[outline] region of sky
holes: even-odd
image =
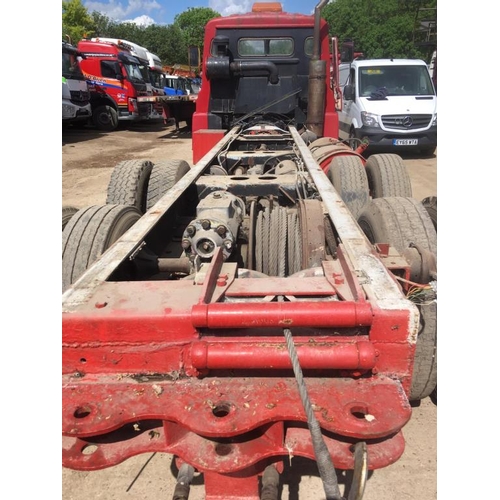
[[[145,26],[152,24],[172,24],[176,15],[185,11],[189,8],[202,7],[210,8],[224,16],[239,13],[250,12],[254,0],[82,0],[83,4],[89,12],[97,11],[116,21],[132,21]],[[284,11],[309,15],[313,13],[319,0],[281,0]]]

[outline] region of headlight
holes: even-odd
[[[437,126],[437,113],[436,113],[433,118],[432,125],[433,126]]]
[[[366,112],[361,112],[361,116],[362,122],[364,126],[373,127],[379,127],[378,117],[379,116],[374,114]]]

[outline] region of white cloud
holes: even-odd
[[[90,12],[95,11],[99,12],[113,20],[122,21],[128,19],[134,15],[143,12],[150,13],[155,10],[161,8],[160,4],[155,0],[126,0],[124,3],[118,0],[100,1],[89,0],[84,2],[85,8]],[[143,17],[151,17],[142,15],[137,18],[135,18],[140,20]]]
[[[209,7],[218,12],[223,16],[227,16],[229,15],[250,12],[254,0],[209,0]]]
[[[146,27],[155,24],[155,20],[150,17],[150,16],[146,15],[142,15],[133,19],[127,20],[122,21],[122,22],[127,23],[135,23],[136,25]]]

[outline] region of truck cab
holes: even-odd
[[[140,102],[140,98],[148,96],[147,84],[141,72],[140,61],[132,55],[126,44],[84,39],[78,43],[78,50],[86,57],[81,63],[82,70],[89,84],[94,125],[101,130],[110,131],[114,130],[120,121],[129,122],[135,122],[149,119],[152,105],[148,102]]]
[[[92,115],[90,100],[90,94],[85,77],[82,72],[80,65],[80,60],[81,56],[76,47],[69,43],[62,41],[62,120],[63,124],[72,123],[86,123]]]
[[[426,155],[432,154],[437,146],[437,95],[426,62],[418,59],[356,59],[351,62],[341,63],[339,67],[339,82],[342,90],[343,104],[342,109],[339,113],[340,139],[350,139],[354,148],[361,141],[368,141],[367,153],[380,152],[419,151]]]
[[[132,56],[136,57],[139,62],[139,69],[146,84],[147,92],[147,96],[159,95],[153,88],[152,75],[152,71],[150,63],[150,53],[146,48],[127,40],[113,38],[99,37],[91,40],[119,44],[127,48]],[[149,120],[163,120],[161,103],[156,103],[152,100],[148,100],[149,112]],[[156,56],[155,56],[158,60],[160,59]]]
[[[153,96],[165,96],[165,78],[161,59],[156,55],[147,50],[146,51],[148,61],[149,77]],[[164,119],[165,115],[163,104],[159,101],[153,103],[152,116]]]

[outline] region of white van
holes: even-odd
[[[342,90],[343,102],[342,110],[339,114],[339,131],[340,139],[367,139],[369,143],[367,152],[419,151],[426,155],[432,154],[437,146],[437,97],[427,64],[423,60],[407,59],[373,59],[369,60],[355,59],[351,62],[339,64],[339,82]],[[353,141],[354,149],[359,145],[359,141]]]

